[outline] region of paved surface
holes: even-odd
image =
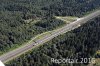
[[[65,25],[65,26],[61,28],[56,30],[49,35],[47,35],[44,37],[35,41],[35,42],[25,45],[19,48],[9,52],[1,56],[0,55],[0,60],[4,63],[15,58],[16,57],[30,50],[35,46],[39,44],[42,44],[54,38],[55,37],[56,37],[61,34],[65,33],[72,30],[81,26],[81,24],[83,24],[90,20],[91,19],[92,19],[98,16],[99,14],[100,16],[100,10],[99,10],[95,12],[86,16],[75,21],[70,23],[71,24]]]

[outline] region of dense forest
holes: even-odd
[[[29,52],[24,54],[8,63],[8,64],[5,65],[7,66],[87,66],[88,63],[76,64],[58,64],[51,62],[51,58],[61,59],[62,58],[78,58],[80,62],[80,58],[91,58],[100,57],[100,55],[97,55],[95,54],[97,50],[100,50],[100,40],[99,42],[100,38],[100,16],[96,17],[96,18],[89,21],[87,21],[89,22],[85,24],[78,28],[74,30],[64,34],[57,37],[56,37],[50,41],[44,44],[44,45],[32,50],[32,51]],[[95,64],[94,66],[96,66]]]
[[[33,37],[38,34],[42,33],[46,31],[52,30],[65,24],[65,22],[56,19],[51,17],[42,18],[42,16],[41,14],[40,14],[41,16],[37,15],[40,13],[36,13],[35,14],[32,12],[30,12],[30,9],[32,8],[29,8],[30,4],[29,6],[29,2],[32,2],[28,0],[24,1],[26,0],[13,0],[15,1],[11,0],[7,1],[8,0],[0,0],[0,51],[5,51],[9,49],[14,47],[16,45],[20,45],[24,43],[22,42],[24,42],[31,39]],[[39,11],[35,11],[36,12],[40,11],[38,10]],[[32,4],[31,6],[33,6]],[[32,9],[34,10],[34,8]]]
[[[65,24],[65,23],[61,21],[54,18],[52,17],[55,16],[76,16],[80,17],[87,13],[88,12],[96,9],[100,7],[100,0],[0,0],[0,51],[6,51],[6,49],[8,50],[10,48],[14,47],[14,46],[19,44],[19,45],[26,41],[30,39],[37,34],[39,34],[45,31],[55,29],[53,28],[57,28],[57,27],[62,25]],[[28,22],[25,22],[25,21],[28,20],[33,20]],[[34,21],[36,21],[38,22],[35,23],[34,25]],[[41,20],[39,21],[36,20]]]

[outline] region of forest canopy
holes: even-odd
[[[15,46],[15,45],[19,45],[28,40],[29,40],[36,35],[49,30],[53,30],[55,28],[59,27],[61,25],[66,24],[63,21],[55,19],[54,16],[75,16],[80,17],[87,13],[88,12],[92,11],[98,8],[100,8],[100,0],[0,0],[0,51],[5,51]],[[32,23],[26,23],[25,20],[31,20],[31,18],[33,22],[29,21]],[[34,25],[34,21],[38,19],[39,20],[41,21],[37,21]]]
[[[96,18],[89,21],[87,21],[89,22],[85,24],[78,28],[74,30],[64,34],[57,37],[56,37],[50,41],[44,44],[44,45],[32,50],[31,52],[28,52],[13,60],[7,64],[5,65],[10,66],[73,66],[71,65],[78,66],[87,66],[88,62],[79,64],[80,63],[76,64],[59,64],[51,62],[51,58],[59,59],[66,58],[75,58],[73,59],[78,58],[78,59],[83,58],[100,58],[100,55],[96,55],[96,51],[100,50],[100,40],[99,42],[100,38],[100,16],[98,17],[96,17]]]

